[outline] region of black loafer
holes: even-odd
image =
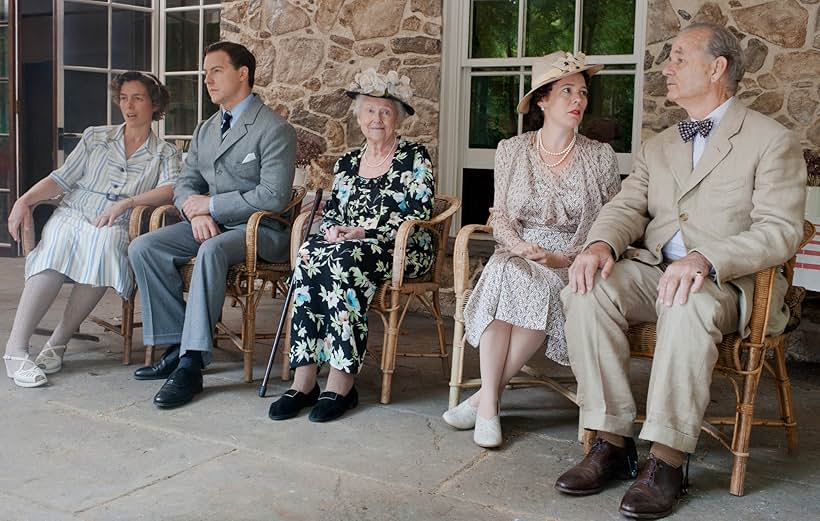
[[[323,392],[319,397],[309,416],[309,420],[313,422],[326,422],[334,420],[340,417],[348,410],[354,408],[358,405],[358,394],[354,385],[345,397],[333,392]]]
[[[179,355],[180,347],[178,344],[168,347],[158,362],[152,365],[139,368],[134,372],[134,378],[138,380],[152,380],[165,379],[177,368],[179,361]]]
[[[313,390],[307,394],[301,392],[294,389],[288,389],[279,399],[272,403],[269,409],[269,418],[276,421],[289,419],[297,416],[301,409],[315,405],[320,395],[320,390],[318,384],[315,384]]]
[[[202,392],[203,386],[203,381],[201,371],[180,367],[171,373],[167,380],[155,396],[153,401],[156,406],[162,408],[171,408],[180,406],[189,403],[197,393]]]

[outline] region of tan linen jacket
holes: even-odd
[[[602,209],[588,236],[586,245],[600,240],[610,245],[617,257],[631,258],[655,266],[662,262],[662,248],[680,228],[687,250],[700,252],[713,264],[717,285],[729,282],[741,291],[738,330],[746,334],[751,311],[755,272],[784,262],[793,256],[801,240],[806,192],[806,168],[798,141],[793,134],[774,120],[747,108],[738,99],[732,99],[726,112],[710,138],[696,168],[692,169],[693,142],[684,143],[675,125],[647,141],[636,158],[632,174],[623,182],[621,192]],[[778,275],[769,323],[771,332],[781,332],[789,318],[783,302],[787,281]]]

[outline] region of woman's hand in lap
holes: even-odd
[[[100,215],[94,220],[93,224],[97,227],[111,226],[121,214],[128,210],[130,199],[124,199],[126,200],[119,201],[109,207]]]
[[[331,226],[325,233],[325,240],[332,243],[338,243],[347,240],[365,239],[365,230],[361,227],[337,226]]]

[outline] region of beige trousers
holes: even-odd
[[[738,292],[727,283],[722,290],[709,278],[699,292],[690,294],[687,304],[667,307],[657,300],[657,284],[663,272],[660,268],[631,260],[619,260],[607,280],[596,274],[594,288],[583,295],[565,288],[561,294],[566,316],[566,335],[572,369],[577,379],[580,410],[579,429],[600,430],[624,436],[633,436],[636,407],[629,381],[630,350],[626,332],[629,326],[643,322],[657,322],[657,342],[652,364],[646,407],[646,420],[639,436],[688,453],[695,449],[705,409],[709,402],[712,373],[718,354],[716,346],[725,334],[736,330],[738,317]]]

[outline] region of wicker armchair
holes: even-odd
[[[217,347],[218,340],[227,339],[244,354],[244,382],[251,382],[253,378],[253,357],[256,340],[273,339],[275,333],[256,333],[256,310],[269,282],[275,288],[284,289],[284,279],[289,275],[292,268],[290,262],[270,263],[257,257],[257,232],[262,219],[273,219],[289,227],[293,225],[306,192],[302,186],[295,186],[293,190],[291,200],[281,213],[262,211],[255,212],[249,219],[246,230],[246,261],[229,267],[226,283],[227,287],[226,296],[241,307],[242,315],[242,324],[240,332],[232,330],[221,320],[217,321],[213,347]],[[150,228],[154,230],[179,218],[178,210],[172,204],[155,209],[151,217]],[[183,291],[188,292],[196,258],[179,268],[183,283]],[[146,346],[146,365],[151,365],[154,355],[154,346]]]
[[[749,445],[752,426],[784,427],[788,453],[793,454],[797,452],[796,421],[793,411],[790,384],[785,361],[785,344],[786,334],[798,326],[800,314],[800,306],[805,295],[805,288],[791,286],[796,257],[792,257],[782,268],[790,286],[785,298],[793,318],[783,335],[771,336],[766,334],[772,289],[775,273],[781,267],[771,267],[756,273],[752,312],[749,326],[751,330],[750,336],[744,339],[737,334],[726,335],[718,346],[719,356],[714,370],[728,379],[734,391],[736,400],[735,415],[728,417],[705,417],[701,430],[714,438],[733,454],[734,459],[729,493],[739,496],[743,495],[747,460],[749,456]],[[761,373],[764,368],[774,377],[779,407],[779,418],[767,418],[755,417],[754,409]],[[632,357],[651,358],[655,348],[656,332],[654,323],[643,323],[630,328],[628,332]],[[804,224],[804,237],[799,250],[814,237],[815,229],[807,220]],[[732,437],[728,436],[717,429],[721,425],[732,425]],[[772,355],[770,361],[766,356],[770,351]]]
[[[400,225],[395,240],[392,278],[378,289],[369,309],[377,313],[383,322],[384,332],[380,366],[382,377],[381,403],[388,404],[391,400],[391,389],[396,357],[439,358],[446,375],[448,356],[444,334],[443,318],[440,307],[439,295],[449,233],[451,218],[461,206],[457,198],[439,194],[435,199],[432,219],[426,221],[408,220]],[[399,331],[412,300],[416,299],[433,315],[439,343],[438,348],[429,353],[399,352],[397,348]],[[424,227],[434,236],[435,252],[430,270],[420,277],[411,279],[404,278],[407,241],[415,227]],[[303,230],[309,215],[303,212],[294,223],[291,241],[291,258],[295,259],[299,248]],[[289,377],[289,360],[285,354],[282,361],[282,379],[286,381]],[[286,350],[290,349],[290,312],[286,326]],[[408,297],[402,306],[401,301],[402,296]]]
[[[454,276],[454,289],[456,300],[454,316],[453,354],[450,384],[449,407],[455,407],[459,402],[461,390],[480,387],[481,383],[481,378],[472,378],[465,381],[463,373],[465,340],[465,325],[463,311],[472,292],[470,285],[470,271],[469,244],[475,234],[481,233],[492,235],[493,230],[489,219],[487,225],[466,225],[459,232],[456,239],[453,256]],[[559,393],[576,405],[575,379],[571,376],[563,377],[546,375],[538,372],[526,365],[521,370],[522,376],[513,377],[507,386],[511,388],[535,385],[545,386]]]
[[[134,322],[136,287],[128,299],[122,299],[122,311],[119,323],[110,322],[98,316],[91,315],[87,318],[105,329],[122,337],[123,343],[122,363],[126,365],[131,363],[131,357],[133,334],[134,328],[142,327],[141,322]],[[154,208],[147,206],[138,206],[132,209],[129,224],[129,239],[131,240],[148,231],[151,212]],[[24,255],[28,255],[36,245],[36,241],[33,228],[28,230],[23,230],[22,241]],[[32,207],[32,212],[37,206],[44,205],[58,206],[60,198],[51,200],[43,201]],[[98,341],[98,337],[88,336],[88,338]],[[42,332],[51,333],[46,331]]]

